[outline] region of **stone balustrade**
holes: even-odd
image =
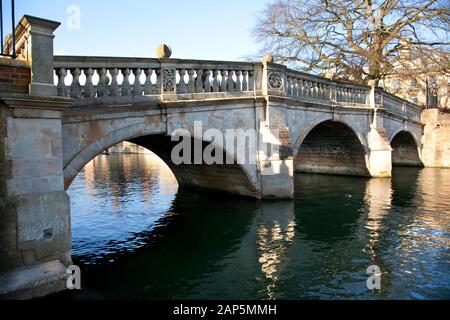
[[[127,96],[159,95],[225,92],[253,92],[255,87],[254,82],[254,74],[255,64],[251,63],[168,59],[163,61],[157,59],[137,58],[90,57],[54,56],[54,66],[57,79],[57,86],[58,96],[71,97],[75,99]]]
[[[338,103],[360,105],[364,105],[368,104],[368,99],[370,92],[370,87],[362,85],[333,81],[329,79],[308,74],[296,71],[289,70],[286,75],[286,94],[290,97],[301,100],[322,101],[326,103]]]
[[[390,112],[407,118],[415,121],[420,122],[422,110],[422,107],[396,96],[381,89],[376,89],[375,98],[376,104],[382,108]]]
[[[266,94],[283,96],[304,102],[355,107],[370,108],[371,86],[333,80],[289,69],[284,66],[272,63],[235,62],[219,61],[174,59],[98,57],[54,56],[55,80],[58,96],[69,97],[79,100],[96,99],[111,97],[131,97],[158,96],[169,99],[206,99],[205,94],[223,93],[227,96],[242,96]],[[421,107],[377,88],[375,94],[375,105],[390,112],[416,121],[420,120]]]

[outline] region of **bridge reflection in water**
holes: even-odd
[[[334,298],[395,299],[450,298],[449,272],[450,216],[448,197],[450,190],[450,170],[396,168],[392,179],[370,179],[350,177],[300,174],[295,176],[296,192],[294,201],[262,201],[180,189],[169,169],[153,155],[104,155],[96,158],[83,169],[70,188],[73,238],[73,259],[82,269],[84,290],[59,294],[63,298],[133,298],[282,299],[329,299]],[[383,273],[381,292],[373,293],[366,289],[366,267],[377,264]]]

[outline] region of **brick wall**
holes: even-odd
[[[9,93],[20,93],[25,94],[29,93],[29,86],[31,79],[31,75],[29,66],[25,63],[20,61],[1,58],[0,61],[0,94]]]
[[[294,167],[296,172],[306,172],[334,174],[360,175],[365,176],[369,175],[366,165],[364,150],[360,142],[354,133],[349,128],[342,124],[330,122],[325,122],[312,130],[305,138],[294,160]]]
[[[422,166],[417,147],[413,137],[409,133],[405,132],[399,132],[394,138],[391,143],[392,151],[392,161],[393,165],[402,166]]]

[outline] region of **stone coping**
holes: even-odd
[[[27,68],[27,69],[31,68],[31,66],[29,62],[24,60],[20,60],[9,58],[4,57],[0,57],[0,66],[7,66],[21,68]]]
[[[62,110],[73,103],[73,99],[62,97],[34,95],[24,94],[4,94],[0,96],[0,101],[3,101],[8,107],[17,108],[32,108],[50,110]]]

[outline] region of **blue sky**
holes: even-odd
[[[80,55],[127,56],[138,57],[155,57],[155,47],[161,43],[168,43],[172,48],[174,58],[210,59],[221,60],[243,60],[247,56],[258,54],[260,47],[250,34],[258,14],[264,8],[267,1],[261,0],[184,0],[130,0],[126,1],[106,0],[16,0],[16,20],[18,21],[23,14],[27,14],[62,22],[55,35],[55,54]],[[68,10],[72,4],[80,8],[80,29],[69,28],[70,20]]]

